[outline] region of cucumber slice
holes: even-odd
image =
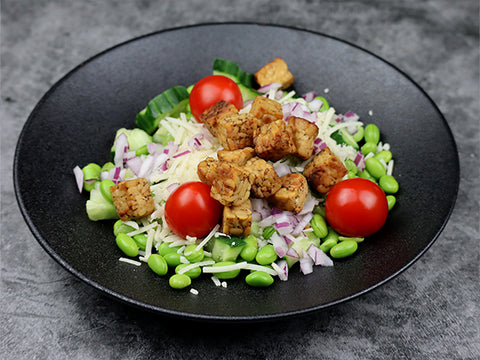
[[[351,146],[355,148],[355,149],[359,149],[359,147],[358,143],[354,140],[352,136],[348,131],[344,129],[340,129],[331,134],[331,138],[335,140],[338,144],[346,144]]]
[[[185,112],[188,104],[189,94],[188,90],[182,86],[175,86],[165,91],[151,100],[145,108],[137,114],[136,121],[136,126],[149,134],[153,134],[158,127],[159,121],[168,116],[174,117],[178,117],[181,112]]]
[[[254,83],[254,75],[241,70],[239,66],[234,62],[226,60],[220,59],[214,59],[213,72],[214,75],[222,75],[228,77],[234,81],[238,84],[241,84],[248,88],[252,88]]]
[[[235,261],[246,243],[244,240],[234,236],[228,237],[221,236],[214,238],[214,243],[212,251],[211,251],[213,259],[218,262],[221,261]]]
[[[241,84],[237,84],[241,92],[243,102],[249,101],[250,100],[254,100],[257,96],[261,95],[258,92],[251,88],[249,88]]]

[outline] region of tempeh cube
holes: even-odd
[[[294,81],[294,78],[292,74],[288,69],[286,62],[277,56],[274,60],[267,64],[254,74],[255,79],[260,86],[267,85],[273,83],[280,83],[282,89],[285,89],[292,85]]]
[[[236,236],[241,237],[246,237],[250,235],[251,231],[252,218],[251,203],[250,199],[247,199],[246,201],[237,205],[229,206],[225,206],[223,211],[222,226],[222,231],[224,234]]]
[[[279,209],[299,213],[303,209],[308,193],[308,184],[306,179],[303,175],[295,173],[291,173],[281,177],[281,188],[268,199],[273,205],[273,206]]]
[[[149,184],[147,180],[143,178],[134,179],[123,181],[116,185],[110,188],[112,195],[113,202],[115,206],[120,219],[124,221],[141,218],[150,214],[154,211],[154,203]]]
[[[259,157],[268,160],[277,161],[288,155],[296,153],[296,148],[293,139],[293,135],[291,130],[283,120],[279,120],[263,125],[256,129],[253,140],[255,151]]]
[[[287,126],[290,128],[293,135],[293,141],[296,147],[296,155],[302,159],[306,160],[311,157],[313,153],[314,143],[319,131],[317,125],[305,119],[292,116],[288,119]]]

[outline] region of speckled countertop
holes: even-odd
[[[5,359],[356,359],[476,359],[480,358],[479,317],[479,84],[479,2],[475,0],[319,1],[212,1],[149,1],[1,0],[1,221],[0,358]],[[172,321],[141,312],[107,298],[68,273],[46,254],[29,231],[16,203],[12,179],[13,156],[18,136],[30,112],[44,93],[69,70],[100,51],[131,38],[162,29],[200,23],[226,21],[264,22],[301,27],[339,37],[376,53],[409,74],[430,96],[439,107],[452,129],[460,153],[461,180],[457,203],[448,223],[435,243],[420,260],[396,278],[377,289],[354,300],[305,317],[287,321],[229,328]]]

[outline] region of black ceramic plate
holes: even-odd
[[[431,99],[409,78],[395,67],[369,52],[340,40],[317,33],[284,27],[249,24],[209,24],[165,31],[138,38],[110,49],[81,64],[52,87],[36,106],[25,125],[18,141],[14,164],[14,182],[19,205],[29,227],[44,249],[66,269],[87,283],[118,300],[155,312],[188,318],[229,321],[252,321],[280,318],[314,311],[351,299],[377,287],[400,273],[420,257],[438,237],[454,206],[459,180],[458,156],[455,143],[447,123]],[[401,184],[397,203],[382,230],[362,243],[356,255],[327,268],[317,267],[312,275],[304,276],[294,267],[288,282],[277,281],[272,287],[261,290],[250,288],[240,279],[229,282],[228,288],[215,287],[209,277],[193,281],[199,295],[170,289],[165,278],[158,277],[144,265],[137,267],[117,261],[121,254],[114,242],[111,222],[89,222],[85,212],[86,195],[78,193],[72,170],[77,165],[83,166],[90,162],[107,162],[116,128],[134,126],[135,115],[157,94],[175,85],[189,85],[212,72],[213,58],[223,58],[238,62],[245,71],[254,72],[277,56],[284,58],[295,76],[295,89],[300,93],[328,88],[327,100],[341,113],[352,110],[358,113],[364,121],[379,124],[384,140],[391,144],[396,163],[394,174]]]

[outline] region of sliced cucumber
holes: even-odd
[[[222,75],[230,78],[236,82],[237,84],[241,84],[248,88],[252,88],[254,83],[254,75],[250,73],[244,71],[234,62],[226,60],[220,59],[214,59],[213,72],[214,75]]]
[[[338,144],[346,144],[351,146],[355,148],[355,149],[359,149],[359,145],[358,144],[353,138],[351,134],[345,129],[340,129],[331,134],[331,138],[335,140]]]
[[[214,238],[214,243],[212,251],[212,257],[216,262],[223,261],[235,261],[246,243],[244,240],[234,236],[229,237],[225,236],[222,236]]]
[[[145,108],[137,114],[136,121],[136,126],[149,134],[153,134],[158,127],[159,121],[168,116],[178,117],[180,113],[185,111],[188,105],[189,93],[185,87],[181,86],[175,86],[165,91],[151,100]]]

